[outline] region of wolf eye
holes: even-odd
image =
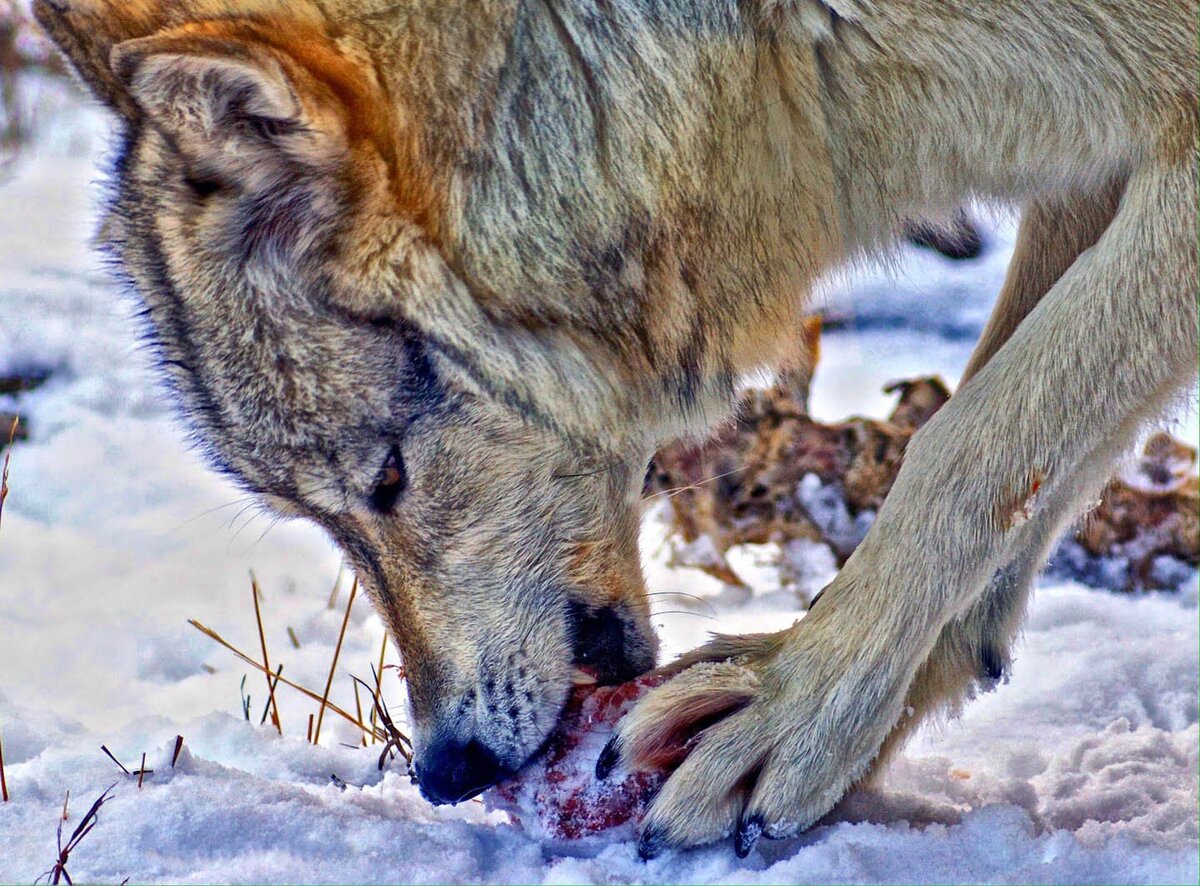
[[[402,458],[397,450],[393,448],[376,478],[375,485],[370,495],[370,505],[377,513],[386,514],[392,511],[407,486],[407,476]]]
[[[213,179],[204,177],[190,175],[184,178],[185,184],[189,187],[195,196],[200,199],[204,199],[211,196],[221,189],[221,183]]]

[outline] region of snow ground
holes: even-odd
[[[281,688],[282,738],[256,722],[264,700],[262,677],[247,677],[256,725],[243,721],[238,687],[248,669],[185,623],[197,617],[248,651],[257,645],[247,577],[253,568],[262,584],[268,645],[287,676],[316,689],[324,685],[347,594],[326,605],[340,558],[319,533],[299,524],[270,525],[197,461],[150,379],[127,304],[117,297],[85,244],[92,229],[98,117],[74,108],[69,119],[0,186],[0,371],[43,366],[56,370],[50,384],[19,403],[30,417],[33,440],[13,450],[11,491],[0,532],[0,729],[11,802],[0,805],[0,882],[30,882],[51,865],[64,794],[71,791],[69,833],[92,800],[116,781],[114,797],[67,866],[76,881],[131,882],[1063,882],[1197,882],[1198,627],[1195,580],[1179,593],[1129,597],[1066,584],[1040,586],[1010,683],[972,704],[961,719],[923,732],[890,769],[880,789],[849,796],[824,824],[797,840],[763,844],[743,863],[725,845],[639,863],[632,844],[541,845],[475,804],[437,811],[423,802],[398,768],[378,772],[375,752],[347,749],[354,730],[327,717],[320,748],[303,739],[314,704]],[[827,335],[813,406],[820,417],[884,413],[890,404],[878,389],[892,378],[937,371],[954,381],[997,289],[1011,244],[1012,224],[997,222],[992,250],[978,262],[955,265],[916,251],[905,252],[895,277],[871,268],[832,288],[830,297],[852,329]],[[800,615],[795,600],[773,588],[770,570],[738,569],[756,578],[753,596],[729,594],[703,575],[667,569],[653,518],[646,529],[647,575],[654,599],[668,655],[697,644],[708,630],[759,631],[785,627]],[[349,673],[368,677],[384,631],[364,600],[354,607],[332,699],[352,709]],[[140,788],[98,751],[102,742],[132,769],[145,751],[152,774]],[[1196,439],[1194,408],[1175,431]],[[169,759],[177,733],[186,749],[173,769]],[[40,101],[64,101],[51,90]]]

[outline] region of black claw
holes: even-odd
[[[985,646],[980,652],[982,676],[985,680],[993,684],[998,683],[1004,676],[1004,659],[1000,652],[991,646]]]
[[[598,758],[595,771],[597,779],[602,781],[607,779],[620,761],[619,742],[618,736],[614,735],[605,746]]]
[[[764,834],[764,821],[762,817],[757,815],[741,821],[734,838],[734,849],[738,858],[744,859],[752,852],[759,839]]]
[[[650,861],[659,855],[665,846],[665,833],[653,827],[645,827],[638,842],[638,854],[642,861]]]

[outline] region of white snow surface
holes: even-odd
[[[378,751],[347,748],[358,739],[349,725],[328,714],[318,748],[305,741],[307,719],[317,706],[285,687],[278,690],[284,737],[258,722],[264,701],[264,679],[186,624],[197,617],[252,654],[258,649],[247,575],[253,569],[263,587],[267,644],[287,676],[319,691],[325,682],[348,594],[326,605],[340,558],[320,532],[300,524],[271,525],[200,463],[153,381],[129,302],[118,296],[90,249],[104,121],[79,107],[0,183],[0,372],[32,366],[55,370],[50,383],[17,404],[29,417],[33,439],[12,451],[11,488],[0,529],[0,729],[10,802],[0,804],[0,882],[30,882],[51,866],[65,793],[71,791],[66,836],[105,787],[117,786],[67,867],[77,882],[727,882],[896,882],[1197,883],[1198,633],[1194,574],[1177,594],[1125,596],[1079,586],[1043,583],[1037,592],[1010,681],[969,706],[959,720],[928,726],[893,764],[878,788],[850,795],[821,825],[796,840],[763,843],[743,862],[724,844],[639,862],[632,842],[540,843],[477,804],[435,810],[422,800],[397,763],[379,773]],[[891,401],[878,391],[886,380],[937,370],[954,382],[999,285],[1014,233],[1011,221],[990,219],[992,246],[980,261],[958,264],[909,249],[890,272],[868,268],[830,286],[830,298],[855,328],[827,335],[814,398],[819,417],[885,413]],[[700,643],[707,633],[782,629],[801,616],[801,606],[766,569],[748,570],[755,592],[732,591],[696,571],[666,568],[660,528],[651,514],[644,533],[647,570],[667,656]],[[350,673],[369,678],[384,630],[363,598],[354,607],[331,698],[353,710]],[[146,752],[148,775],[141,787],[99,751],[103,743],[132,770]],[[246,674],[254,723],[242,718],[239,685]],[[397,713],[404,708],[399,680],[388,670],[389,697]],[[1196,437],[1194,408],[1175,432]],[[176,734],[186,741],[176,767],[170,761]],[[813,559],[813,575],[829,573],[826,554]]]

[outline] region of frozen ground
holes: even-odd
[[[98,793],[116,781],[113,798],[67,867],[76,880],[115,882],[627,882],[1197,882],[1197,621],[1195,581],[1176,594],[1130,597],[1063,584],[1040,586],[1010,684],[974,703],[961,719],[923,733],[893,766],[880,790],[853,795],[821,826],[798,840],[764,844],[744,863],[726,845],[639,863],[632,843],[542,846],[474,804],[437,812],[421,801],[400,770],[376,771],[376,751],[348,750],[354,731],[327,716],[320,748],[304,742],[313,703],[281,688],[283,737],[257,723],[264,699],[263,680],[250,672],[254,726],[243,721],[238,688],[248,669],[186,624],[197,617],[248,651],[257,647],[247,574],[254,569],[264,589],[267,642],[289,678],[319,689],[324,683],[347,595],[326,606],[339,558],[319,533],[300,525],[269,525],[196,461],[149,378],[133,324],[85,245],[93,223],[95,119],[76,110],[73,125],[55,133],[0,186],[0,372],[29,366],[54,369],[51,383],[19,404],[31,419],[32,441],[13,450],[12,489],[0,534],[0,727],[11,802],[0,805],[0,882],[30,882],[51,865],[64,794],[70,789],[68,833]],[[935,370],[955,378],[1000,281],[1012,225],[999,223],[986,258],[956,267],[926,254],[906,253],[895,280],[870,270],[835,288],[832,298],[853,329],[828,335],[814,408],[826,418],[887,409],[878,387],[892,378]],[[652,589],[699,595],[655,597],[659,623],[669,654],[697,644],[709,629],[740,631],[782,628],[799,616],[794,600],[773,589],[770,570],[738,569],[757,578],[754,596],[729,595],[704,576],[665,569],[653,518],[646,529],[647,572]],[[351,708],[350,672],[367,677],[384,631],[362,600],[353,611],[332,699]],[[145,751],[152,774],[140,789],[99,752],[103,742],[132,769]],[[173,769],[169,756],[178,733],[186,749]],[[390,696],[400,709],[399,684],[389,670]],[[1179,433],[1196,437],[1194,413]]]

